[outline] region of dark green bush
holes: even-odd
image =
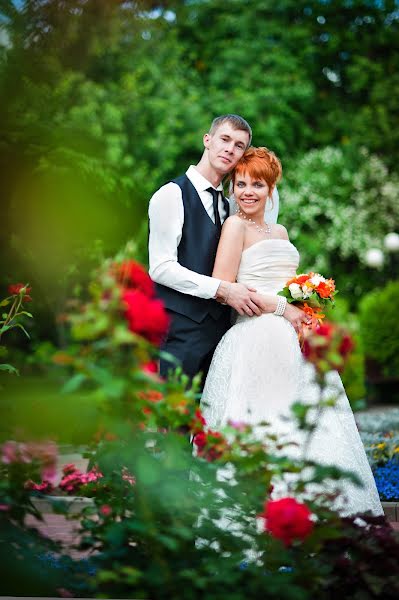
[[[368,294],[362,299],[359,309],[360,331],[366,358],[371,360],[375,367],[376,376],[397,377],[399,373],[399,326],[398,311],[399,281],[391,281],[384,288],[376,290]]]

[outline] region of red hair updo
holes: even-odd
[[[233,185],[237,176],[246,173],[253,179],[265,180],[270,189],[281,179],[282,171],[282,167],[280,161],[272,151],[265,147],[249,147],[237,164],[232,174],[232,181]]]

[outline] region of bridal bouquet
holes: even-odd
[[[323,314],[322,309],[329,305],[334,306],[334,296],[338,293],[335,287],[335,283],[333,279],[328,279],[317,273],[312,272],[298,275],[288,281],[283,289],[279,294],[287,299],[288,303],[297,303],[308,315],[312,321],[311,326],[321,322],[325,315]]]

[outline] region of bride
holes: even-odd
[[[235,323],[227,332],[217,346],[205,384],[201,402],[202,411],[209,427],[218,429],[232,420],[254,424],[267,421],[273,432],[281,436],[289,434],[297,441],[299,432],[287,429],[290,405],[295,401],[317,404],[319,390],[313,381],[312,366],[305,363],[300,350],[297,333],[287,317],[290,307],[279,295],[275,312],[250,317],[238,315]],[[281,164],[275,154],[266,148],[249,148],[234,170],[232,180],[237,212],[224,222],[212,276],[226,281],[242,283],[266,295],[276,295],[295,274],[299,263],[299,253],[290,241],[286,230],[282,225],[266,223],[264,219],[266,202],[271,196],[276,183],[281,176]],[[352,471],[362,480],[363,488],[345,480],[342,486],[344,503],[340,507],[341,514],[351,514],[371,510],[376,516],[383,513],[373,476],[356,425],[352,412],[338,373],[330,372],[329,384],[339,392],[334,407],[324,409],[306,452],[306,458]]]

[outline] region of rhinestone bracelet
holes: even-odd
[[[283,316],[287,304],[287,300],[286,298],[282,296],[278,296],[276,309],[275,310],[273,314],[277,316]]]

